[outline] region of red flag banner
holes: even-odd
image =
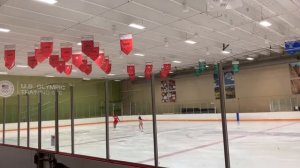
[[[160,73],[160,77],[163,79],[167,78],[169,73],[169,71],[164,69],[161,69]]]
[[[65,65],[64,73],[67,75],[70,75],[72,71],[72,65]]]
[[[105,69],[106,71],[108,64],[109,66],[109,62],[110,62],[108,57],[105,57],[105,58],[102,63],[100,67],[105,73]]]
[[[4,48],[5,52],[4,50],[4,57],[5,67],[10,70],[11,69],[15,66],[15,45],[5,45]]]
[[[56,70],[60,73],[64,72],[65,68],[65,61],[61,60],[63,61],[58,61],[58,65],[56,66]]]
[[[87,60],[85,59],[83,59],[81,65],[80,64],[79,69],[83,72],[85,72],[87,67],[86,64],[87,66]]]
[[[54,68],[58,65],[59,57],[58,53],[57,55],[51,55],[49,58],[49,64]]]
[[[134,64],[130,64],[128,65],[127,66],[127,72],[130,79],[130,80],[134,80],[135,78],[135,68]]]
[[[120,38],[120,45],[121,51],[127,55],[132,51],[133,47],[133,41],[132,34],[128,34],[124,35],[121,35]]]
[[[86,55],[94,61],[98,58],[99,54],[99,43],[98,42],[94,42],[94,47],[91,53],[89,53],[89,55]]]
[[[106,67],[107,68],[103,71],[107,74],[109,74],[111,71],[111,66],[112,66],[110,62]]]
[[[164,64],[163,65],[163,69],[169,71],[171,70],[171,64],[170,63],[166,63]]]
[[[70,60],[72,56],[72,43],[62,43],[60,44],[61,50],[61,57],[65,62],[66,60],[66,62]]]
[[[34,52],[28,52],[27,56],[28,54],[28,58],[27,62],[29,67],[33,69],[37,66],[38,63],[36,59],[35,54]]]
[[[87,75],[89,75],[92,71],[92,64],[86,64],[85,67],[85,71],[83,72]]]
[[[144,75],[146,79],[150,79],[152,72],[153,65],[151,63],[147,63],[145,67]]]
[[[39,63],[43,62],[47,57],[44,57],[41,50],[39,45],[37,43],[35,46],[35,55],[36,59],[38,62]]]
[[[41,54],[42,54],[44,58],[48,58],[52,53],[53,49],[53,38],[51,37],[41,37],[40,42],[40,46]]]
[[[83,59],[81,54],[73,54],[72,57],[72,64],[76,66],[78,69],[82,63],[82,59]]]
[[[93,53],[94,47],[94,39],[92,35],[84,35],[86,36],[82,36],[81,39],[81,44],[82,52],[87,55],[89,56],[92,51]]]
[[[98,58],[93,62],[100,68],[101,68],[101,66],[105,58],[104,53],[99,53],[99,54]]]

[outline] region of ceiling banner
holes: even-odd
[[[127,55],[132,51],[133,47],[133,39],[132,34],[128,34],[124,35],[121,35],[120,38],[120,45],[121,51]]]
[[[82,60],[83,58],[81,54],[73,54],[72,57],[72,64],[76,66],[78,69],[82,63]]]
[[[145,69],[144,73],[145,79],[150,79],[151,77],[153,67],[152,63],[148,63],[145,65]]]
[[[5,67],[10,70],[11,69],[15,66],[15,50],[16,46],[14,45],[5,45],[4,48],[4,57]]]
[[[53,49],[53,38],[51,37],[41,37],[40,42],[40,47],[41,53],[45,59],[49,57],[52,53]]]
[[[88,55],[87,56],[94,61],[98,58],[99,54],[99,42],[94,42],[94,46],[92,52],[88,53],[90,54]]]
[[[127,67],[127,72],[130,80],[135,80],[135,65],[133,64],[128,64]]]
[[[34,69],[36,67],[38,63],[36,59],[35,54],[34,52],[28,52],[27,63],[30,68]]]
[[[65,68],[65,61],[63,60],[59,61],[58,60],[58,65],[56,66],[56,70],[60,73],[64,72]]]
[[[72,55],[72,43],[61,43],[60,46],[61,50],[60,48],[61,52],[61,58],[65,61],[67,62],[71,59]]]
[[[49,64],[54,68],[58,65],[59,57],[59,55],[57,54],[55,55],[51,55],[49,58]]]
[[[94,47],[94,37],[91,35],[84,35],[86,36],[82,36],[81,39],[81,45],[82,51],[85,55],[89,56],[92,51],[93,53]]]
[[[67,75],[70,75],[72,71],[72,65],[65,65],[64,73]]]

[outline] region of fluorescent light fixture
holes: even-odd
[[[144,78],[144,76],[142,75],[137,76],[140,78]]]
[[[130,27],[142,30],[142,29],[146,29],[145,28],[143,25],[135,24],[137,23],[132,23],[128,25]]]
[[[122,80],[113,80],[116,82],[120,82]]]
[[[28,65],[16,65],[16,67],[21,68],[28,68]]]
[[[206,64],[206,68],[209,68],[208,64],[207,66]]]
[[[53,5],[53,4],[57,3],[57,0],[34,0],[36,1],[49,4]]]
[[[1,75],[7,75],[9,73],[7,72],[0,72]]]
[[[111,73],[109,74],[107,75],[109,76],[114,76],[116,75]]]
[[[144,54],[140,53],[136,53],[133,55],[138,56],[142,56],[140,57],[146,56]]]
[[[179,64],[183,62],[176,60],[172,61],[174,63],[178,63]]]
[[[224,54],[230,54],[230,51],[224,50],[222,50],[221,53]]]
[[[77,45],[80,46],[82,45],[81,42],[78,42]]]
[[[10,30],[5,28],[0,28],[0,32],[7,32],[5,33],[10,32]]]
[[[45,77],[50,77],[51,78],[55,76],[53,75],[45,75]]]
[[[87,81],[92,79],[88,77],[83,77],[83,80]]]
[[[252,57],[247,57],[246,59],[250,61],[254,60],[254,58]]]
[[[172,74],[175,72],[171,71],[168,73]]]
[[[183,42],[190,44],[196,44],[197,42],[190,40],[186,40]]]
[[[271,23],[265,20],[263,20],[259,22],[260,25],[264,27],[268,27],[272,25]]]

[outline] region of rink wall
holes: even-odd
[[[239,113],[240,121],[257,121],[261,122],[276,121],[300,121],[300,112],[276,112],[254,113]],[[216,121],[221,121],[221,114],[165,114],[163,115],[157,115],[157,121],[184,121],[189,122],[189,121],[193,122]],[[100,124],[105,122],[105,117],[96,117],[98,118],[93,118],[75,119],[75,126],[85,125]],[[138,116],[119,116],[121,122],[135,122],[138,120]],[[42,121],[42,128],[54,128],[54,121]],[[7,123],[6,126],[6,131],[16,131],[17,125],[16,123]],[[237,121],[236,113],[227,113],[227,121]],[[68,120],[59,120],[59,127],[69,127],[71,122]],[[142,117],[144,121],[152,121],[152,115],[143,115]],[[37,129],[37,122],[31,122],[30,125],[31,129]],[[26,123],[22,122],[21,125],[21,130],[26,130]],[[110,123],[114,119],[110,116]]]

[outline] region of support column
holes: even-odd
[[[18,129],[17,134],[17,145],[20,146],[20,122],[21,108],[21,97],[22,96],[18,95],[18,112],[17,116],[18,122],[18,126],[17,131]]]
[[[226,114],[225,97],[225,92],[224,79],[224,75],[222,63],[220,62],[218,65],[218,70],[219,68],[218,74],[219,72],[220,94],[220,103],[222,123],[223,138],[224,150],[225,164],[225,168],[230,168],[230,162],[229,149],[228,136],[227,125]]]
[[[73,90],[74,90],[73,86],[70,86],[70,109],[71,125],[71,153],[73,154],[75,153],[74,138],[74,95]]]
[[[154,151],[154,163],[155,167],[158,167],[158,153],[157,136],[157,129],[156,116],[157,110],[156,110],[155,93],[155,76],[156,75],[152,74],[151,81],[151,97],[152,103],[151,101],[152,105],[152,114],[153,130],[153,135]]]
[[[105,81],[105,118],[106,134],[106,159],[110,159],[110,153],[109,138],[109,93],[107,92],[109,92],[108,88],[109,90],[108,82],[109,82],[107,78]]]
[[[2,126],[3,124],[2,133],[3,133],[2,136],[3,140],[2,138],[2,143],[5,144],[5,133],[6,127],[5,129],[6,119],[6,98],[3,98],[3,122]]]
[[[30,147],[30,103],[29,96],[30,95],[26,94],[27,104],[26,110],[27,108],[26,112],[27,110],[27,118],[26,116],[27,120],[27,147]]]
[[[39,93],[38,100],[38,150],[41,150],[41,139],[42,135],[40,134],[42,134],[41,130],[42,122],[42,115],[41,117],[42,113],[41,115],[42,105],[42,97],[41,93]]]
[[[59,119],[58,104],[58,92],[56,89],[55,94],[55,151],[58,152],[59,152]]]

